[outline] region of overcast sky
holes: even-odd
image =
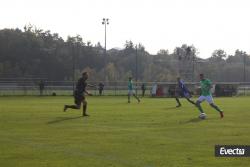
[[[107,28],[107,49],[117,47],[122,48],[126,40],[131,40],[135,43],[142,43],[151,54],[155,54],[161,49],[168,49],[171,53],[175,47],[183,44],[194,45],[200,52],[199,56],[204,58],[209,57],[215,49],[223,49],[229,54],[233,54],[236,49],[240,49],[250,53],[250,23],[249,19],[250,13],[250,0],[38,0],[0,0],[0,28],[23,28],[25,24],[31,24],[46,30],[50,30],[54,33],[57,33],[65,39],[68,35],[72,36],[78,34],[82,36],[85,41],[90,41],[94,44],[100,42],[104,46],[104,27],[101,23],[103,17],[110,18],[110,23]]]

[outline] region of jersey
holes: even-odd
[[[200,81],[201,87],[201,95],[204,96],[211,96],[211,91],[210,91],[212,83],[211,82],[209,79],[205,79]]]
[[[128,90],[133,90],[133,83],[134,82],[130,81],[128,83]]]
[[[183,94],[188,94],[189,92],[187,88],[182,80],[181,79],[178,83],[179,88]]]
[[[76,86],[76,90],[75,88],[74,94],[75,104],[77,105],[81,105],[81,103],[85,98],[84,93],[86,89],[87,85],[87,84],[83,78],[80,78],[77,83]]]
[[[83,95],[86,89],[87,85],[87,84],[83,78],[80,78],[77,83],[76,88],[75,90],[76,94],[81,95]]]

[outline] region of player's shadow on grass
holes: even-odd
[[[192,118],[192,119],[182,122],[179,123],[181,124],[185,124],[192,123],[196,123],[204,121],[206,121],[211,120],[209,121],[213,120],[211,121],[215,120],[219,120],[215,118],[207,118],[204,120],[203,120],[199,118]]]
[[[182,122],[180,122],[180,124],[184,124],[193,123],[201,122],[202,120],[199,118],[192,118],[192,119]]]
[[[176,107],[166,107],[168,108],[164,108],[164,110],[170,110],[179,109]]]
[[[76,117],[57,117],[55,120],[47,122],[47,124],[51,124],[60,123],[60,122],[72,120],[82,118],[82,116],[78,116]]]

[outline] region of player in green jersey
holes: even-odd
[[[198,99],[196,103],[196,105],[201,113],[205,113],[204,112],[200,104],[205,100],[209,103],[211,107],[212,107],[220,113],[220,117],[223,118],[224,116],[223,111],[216,105],[215,104],[213,100],[213,98],[211,92],[212,84],[210,80],[205,78],[204,75],[205,74],[200,74],[200,79],[201,91],[201,95]]]
[[[129,77],[128,86],[128,103],[130,103],[130,96],[134,96],[138,101],[139,104],[140,100],[137,96],[136,96],[133,85],[132,78],[133,77]]]

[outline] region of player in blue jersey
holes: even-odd
[[[177,85],[175,91],[175,98],[177,102],[177,106],[175,107],[181,107],[181,102],[180,104],[179,97],[181,96],[185,97],[187,100],[187,101],[196,106],[196,103],[190,99],[191,97],[190,91],[188,90],[183,81],[184,80],[181,80],[178,76],[177,81]]]

